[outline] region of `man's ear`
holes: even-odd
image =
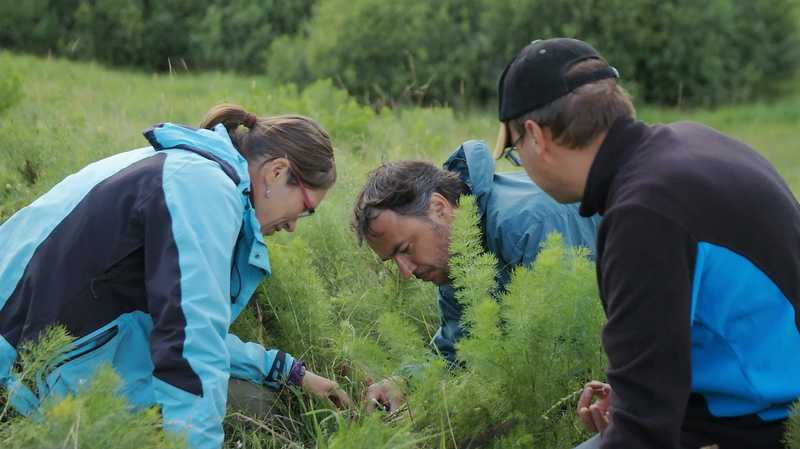
[[[540,126],[539,124],[531,120],[527,120],[524,124],[526,133],[533,143],[532,150],[536,156],[547,158],[551,156],[552,149],[552,133],[549,128]]]
[[[437,192],[434,192],[431,196],[428,207],[428,217],[440,224],[449,224],[452,222],[454,215],[454,207],[444,196]]]

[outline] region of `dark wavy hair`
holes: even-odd
[[[456,173],[441,169],[430,163],[422,161],[407,160],[384,163],[371,172],[366,183],[358,195],[354,206],[352,226],[360,244],[369,235],[372,222],[383,210],[391,210],[399,215],[423,217],[427,220],[427,212],[430,199],[433,193],[439,193],[457,208],[459,198],[465,191],[465,186]]]

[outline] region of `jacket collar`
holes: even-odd
[[[609,192],[613,181],[621,166],[625,164],[632,156],[635,150],[649,131],[649,127],[642,122],[627,118],[616,120],[609,130],[595,157],[590,169],[584,193],[580,207],[580,214],[585,217],[589,217],[597,213],[603,215],[606,211]]]
[[[237,189],[243,194],[242,199],[245,205],[244,220],[243,226],[249,227],[247,235],[252,236],[253,242],[251,246],[248,262],[252,265],[260,268],[269,273],[270,267],[264,240],[249,195],[251,188],[247,162],[233,144],[225,127],[221,124],[217,125],[213,130],[197,129],[170,123],[162,123],[142,132],[155,151],[160,151],[177,148],[193,152],[218,163],[227,176],[237,185]]]
[[[250,190],[250,182],[247,162],[241,155],[233,144],[226,129],[221,123],[212,130],[192,128],[170,123],[163,123],[143,131],[144,136],[156,151],[176,148],[191,151],[220,164],[221,168],[243,193]]]

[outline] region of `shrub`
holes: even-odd
[[[332,78],[364,101],[381,105],[404,100],[419,103],[444,102],[464,102],[470,95],[474,80],[472,66],[478,56],[474,37],[479,11],[475,0],[387,2],[376,0],[326,0],[319,2],[298,43],[283,40],[271,50],[270,59],[286,59],[280,53],[292,50],[303,49],[296,57],[302,59],[303,65],[295,65],[282,77],[281,67],[270,66],[270,74],[282,80],[307,72],[311,78]]]
[[[233,2],[213,2],[206,7],[203,17],[192,27],[190,39],[193,52],[192,60],[201,67],[252,72],[262,71],[265,64],[265,56],[270,44],[276,37],[296,31],[303,19],[310,13],[311,1],[307,0],[287,2],[256,0]]]
[[[0,428],[0,440],[7,449],[28,449],[74,447],[85,449],[106,449],[112,447],[116,449],[177,449],[187,447],[181,437],[163,432],[161,414],[156,407],[137,412],[131,412],[129,403],[115,393],[121,381],[115,372],[109,366],[102,366],[88,383],[87,388],[76,395],[47,401],[43,407],[40,418],[35,420],[19,417]]]
[[[0,446],[11,449],[29,449],[73,447],[88,449],[105,449],[112,447],[119,449],[177,449],[186,447],[183,439],[178,436],[165,433],[162,429],[161,416],[157,408],[151,408],[133,413],[129,404],[116,393],[121,381],[118,375],[109,366],[102,366],[87,383],[85,388],[76,394],[65,397],[48,397],[43,400],[41,408],[36,414],[35,419],[9,415],[9,403],[4,396],[0,413]],[[13,378],[29,392],[34,391],[38,380],[46,377],[48,368],[52,362],[70,349],[72,340],[64,327],[54,326],[44,330],[36,340],[23,343],[19,349],[19,360],[13,372]],[[13,391],[20,391],[19,387],[14,387]]]
[[[796,22],[792,16],[792,0],[768,0],[749,2],[730,0],[715,0],[708,2],[677,0],[654,2],[611,0],[598,7],[595,1],[583,0],[563,4],[534,0],[497,3],[482,16],[489,41],[497,56],[484,59],[496,70],[494,79],[485,74],[488,79],[495,80],[505,62],[532,39],[560,36],[574,36],[590,42],[620,70],[625,86],[631,82],[644,101],[667,104],[686,103],[712,105],[751,98],[765,83],[790,77],[798,62]]]
[[[625,83],[649,103],[713,105],[752,98],[757,93],[769,93],[778,80],[790,79],[800,59],[795,0],[759,0],[751,2],[724,0],[701,2],[678,0],[655,2],[611,0],[600,5],[590,0],[565,3],[531,0],[500,2],[488,0],[445,0],[434,2],[415,0],[396,4],[370,0],[321,0],[303,34],[277,42],[270,52],[272,59],[285,61],[289,52],[303,62],[292,62],[284,73],[278,65],[270,66],[269,74],[283,80],[332,78],[363,100],[379,105],[407,101],[430,104],[495,103],[497,78],[510,58],[533,39],[561,36],[578,37],[595,45],[622,73]]]

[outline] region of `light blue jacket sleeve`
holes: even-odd
[[[264,385],[277,389],[285,382],[294,361],[293,357],[287,353],[275,349],[267,350],[259,344],[251,342],[246,343],[233,334],[227,334],[226,343],[230,355],[231,367],[231,377],[248,381],[255,384]]]
[[[224,438],[222,423],[225,413],[230,366],[229,350],[226,341],[231,317],[230,304],[230,272],[232,253],[241,225],[242,204],[235,186],[214,163],[195,156],[188,157],[182,152],[169,152],[164,163],[162,186],[163,194],[158,190],[143,207],[145,234],[145,266],[148,303],[154,326],[150,338],[150,351],[154,366],[154,399],[160,405],[166,429],[185,434],[191,449],[221,449]]]

